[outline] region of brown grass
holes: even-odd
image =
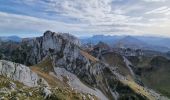
[[[51,58],[49,57],[47,57],[44,59],[39,63],[31,67],[39,67],[42,71],[47,72],[54,72],[54,71]]]
[[[133,78],[131,74],[129,69],[127,67],[124,61],[122,60],[124,60],[122,56],[116,53],[112,52],[108,53],[107,53],[103,55],[103,58],[106,60],[104,61],[110,65],[110,66],[115,65],[117,68],[118,66],[118,71],[123,75],[128,77]]]
[[[31,67],[31,70],[36,73],[41,77],[45,79],[51,87],[62,86],[67,85],[67,84],[61,81],[53,76],[46,72],[40,71],[42,70],[38,67]]]
[[[122,83],[129,86],[133,91],[140,95],[142,95],[150,100],[156,100],[156,98],[150,94],[147,90],[143,89],[145,88],[139,85],[133,81],[125,80],[121,80]]]
[[[80,50],[80,53],[85,57],[93,62],[95,62],[99,61],[99,60],[86,52],[82,50]]]
[[[55,77],[49,74],[49,72],[54,72],[53,65],[52,64],[52,60],[48,57],[46,58],[38,64],[30,67],[32,71],[36,73],[41,77],[45,79],[51,87],[61,86],[59,87],[63,86],[61,87],[68,86],[68,84],[61,81]]]

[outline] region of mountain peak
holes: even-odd
[[[141,41],[136,38],[131,36],[126,36],[122,39],[120,40],[122,40],[130,42],[130,41],[134,42],[135,41]]]
[[[45,36],[54,35],[55,33],[49,30],[46,31],[46,33],[45,31],[43,36]]]
[[[105,43],[101,41],[96,45],[95,44],[95,48],[99,48],[109,50],[110,49],[109,45],[108,45]]]
[[[50,39],[61,39],[69,42],[78,46],[80,46],[81,43],[80,43],[79,39],[72,35],[68,33],[59,33],[53,32],[48,30],[48,31],[45,32],[43,36],[44,38],[48,39],[52,38]]]

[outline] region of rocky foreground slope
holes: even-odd
[[[48,83],[42,78],[37,75],[37,74],[30,70],[30,68],[20,64],[11,62],[10,61],[0,60],[0,76],[1,80],[0,87],[0,96],[2,100],[7,99],[23,99],[28,97],[32,98],[33,97],[35,96],[35,93],[34,96],[33,95],[33,88],[31,92],[31,87],[37,87],[38,90],[36,91],[40,91],[40,88],[42,88],[42,93],[44,93],[44,95],[40,95],[40,93],[39,92],[40,97],[35,97],[38,98],[46,98],[51,95],[51,91],[48,88]]]
[[[36,73],[39,76],[43,77],[52,88],[57,87],[58,85],[62,86],[63,85],[68,87],[68,90],[72,90],[75,91],[81,95],[80,98],[84,99],[87,97],[91,100],[97,99],[102,100],[108,100],[106,99],[115,100],[126,100],[130,99],[137,100],[152,100],[161,99],[160,95],[146,88],[139,85],[134,81],[128,79],[124,76],[118,71],[116,70],[117,66],[115,65],[110,65],[104,62],[99,59],[94,57],[83,50],[80,46],[81,45],[78,39],[68,34],[55,33],[50,31],[46,31],[42,37],[38,37],[33,39],[26,39],[20,44],[19,44],[17,48],[10,51],[11,55],[10,56],[4,53],[2,58],[4,58],[24,64],[29,65],[32,71]],[[70,96],[65,100],[69,100]]]
[[[46,77],[40,75],[46,73],[40,73],[40,71],[36,71],[24,65],[19,64],[17,63],[9,62],[11,61],[0,60],[0,100],[81,100],[85,99],[89,100],[90,99],[94,100],[98,99],[94,96],[93,95],[80,93],[72,89],[61,81],[58,80],[53,77],[48,76],[48,80]],[[54,78],[51,80],[55,80],[53,84],[55,84],[55,86],[51,85],[50,81],[49,80],[50,78]]]
[[[40,77],[38,77],[38,75],[30,70],[30,68],[23,65],[7,61],[3,60],[1,60],[0,63],[0,75],[10,78],[16,81],[19,81],[28,86],[33,86],[31,87],[38,86],[38,83],[40,79]]]

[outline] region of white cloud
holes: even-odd
[[[164,2],[169,0],[144,0],[142,1],[149,2]]]
[[[50,30],[62,32],[81,33],[94,33],[99,34],[97,33],[124,34],[136,34],[140,35],[142,34],[149,33],[160,34],[160,31],[156,31],[153,29],[160,30],[164,29],[163,33],[169,34],[168,24],[169,22],[170,6],[167,0],[44,0],[46,1],[40,0],[17,0],[15,1],[23,6],[25,5],[26,9],[31,10],[31,13],[24,12],[25,16],[23,15],[12,14],[8,13],[0,12],[0,31],[4,31],[8,30],[13,31],[35,31],[42,32],[46,30]],[[32,9],[37,9],[33,12]],[[36,13],[40,14],[38,17]],[[40,5],[42,7],[36,7]],[[31,15],[35,17],[30,17]],[[46,14],[45,16],[44,18],[44,14]],[[149,3],[154,2],[156,3]]]
[[[158,8],[148,12],[145,13],[147,14],[159,14],[170,15],[170,7],[164,6],[159,8]]]
[[[60,22],[52,21],[44,19],[37,18],[28,16],[13,14],[6,13],[2,12],[0,12],[0,23],[1,21],[0,27],[0,31],[17,31],[15,30],[20,31],[25,31],[29,30],[30,31],[35,31],[42,32],[50,29],[52,30],[59,31],[63,32],[62,31],[66,30],[70,31],[68,30],[72,30],[68,28],[69,24],[64,23]]]
[[[111,1],[113,0],[80,0],[82,1],[78,0],[65,0],[59,1],[61,0],[57,1],[59,0],[53,0],[52,2],[48,4],[48,6],[47,10],[49,11],[58,12],[62,15],[67,17],[71,17],[74,18],[79,19],[84,22],[88,21],[89,22],[105,21],[105,20],[109,18],[110,20],[112,16],[113,17],[113,14],[111,10]],[[113,21],[114,18],[112,18]],[[123,17],[124,19],[124,16]]]

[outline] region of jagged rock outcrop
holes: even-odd
[[[25,85],[33,87],[38,85],[38,82],[40,78],[39,79],[38,75],[30,70],[29,67],[27,67],[23,65],[7,61],[3,60],[0,60],[0,75],[7,77],[20,82],[24,83]]]
[[[90,51],[90,55],[91,54],[99,59],[101,59],[103,53],[104,54],[108,52],[111,52],[112,50],[106,43],[100,42],[92,48],[94,49]]]
[[[8,78],[14,81],[17,81],[22,83],[27,86],[32,87],[37,87],[39,86],[43,88],[42,92],[44,93],[44,97],[45,99],[51,96],[52,93],[51,92],[49,88],[49,86],[47,82],[42,78],[38,76],[35,72],[31,71],[30,68],[24,65],[16,63],[10,62],[11,61],[0,60],[0,75]],[[10,89],[13,91],[16,89],[16,84],[11,82],[9,84]]]
[[[74,56],[78,55],[75,53],[77,53],[74,48],[74,45],[79,46],[80,46],[80,41],[76,38],[71,35],[65,33],[65,34],[50,32],[51,31],[46,31],[44,34],[44,36],[28,40],[22,42],[22,45],[24,45],[28,48],[32,48],[29,50],[31,51],[27,53],[27,63],[32,64],[36,64],[41,61],[44,57],[50,54],[53,54],[58,55],[58,58],[61,58],[63,54],[62,53],[64,50],[64,53],[68,53],[69,51],[70,55],[71,56],[75,55]]]
[[[49,97],[53,94],[52,93],[49,88],[50,87],[43,87],[42,92],[43,94],[45,99],[51,98]]]

